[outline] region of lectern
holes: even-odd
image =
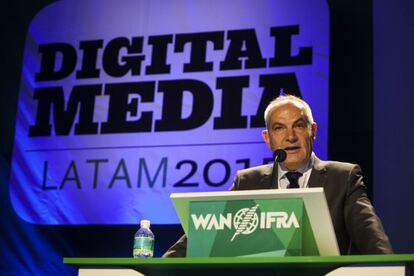
[[[108,275],[126,276],[149,275],[216,275],[317,275],[342,276],[391,275],[396,276],[413,275],[414,254],[396,255],[368,255],[340,256],[326,200],[322,188],[310,188],[290,190],[262,190],[198,193],[180,193],[171,195],[183,228],[188,238],[187,258],[158,258],[144,259],[122,258],[64,258],[64,263],[77,266],[81,276]]]
[[[322,188],[310,188],[304,189],[260,190],[196,193],[186,193],[172,194],[171,197],[184,230],[188,238],[187,249],[187,257],[254,257],[277,256],[339,256],[339,251],[325,196]]]

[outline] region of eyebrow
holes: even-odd
[[[305,122],[303,123],[308,124],[308,120],[307,120],[302,117],[300,118],[293,123],[294,124],[298,123],[299,122]]]
[[[303,123],[308,124],[308,120],[304,119],[306,118],[301,117],[300,118],[293,122],[293,126],[294,125],[300,122],[305,122]],[[285,124],[278,122],[276,122],[271,125],[273,127],[277,125],[284,126],[285,126]]]

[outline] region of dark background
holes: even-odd
[[[331,25],[330,60],[329,139],[328,159],[357,163],[361,165],[371,197],[397,253],[413,253],[414,246],[411,197],[414,191],[412,184],[412,167],[414,163],[413,136],[413,117],[411,113],[414,92],[411,88],[414,41],[414,18],[414,1],[408,0],[393,1],[331,0],[329,4]],[[137,229],[137,225],[123,226],[38,226],[22,221],[15,213],[10,203],[8,183],[14,135],[14,128],[25,36],[31,19],[42,8],[53,1],[44,0],[19,0],[2,2],[0,12],[1,49],[0,54],[0,212],[0,275],[20,275],[29,274],[56,275],[75,274],[75,269],[62,264],[62,257],[131,257],[132,236]],[[182,233],[181,227],[176,225],[157,225],[152,227],[156,237],[155,255],[160,256]]]

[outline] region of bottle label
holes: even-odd
[[[149,237],[135,237],[134,239],[133,254],[134,256],[141,257],[152,257],[153,255],[153,253],[154,239]]]

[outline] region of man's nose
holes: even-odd
[[[292,128],[288,128],[287,131],[287,141],[292,142],[296,142],[297,138],[297,136],[295,130]]]

